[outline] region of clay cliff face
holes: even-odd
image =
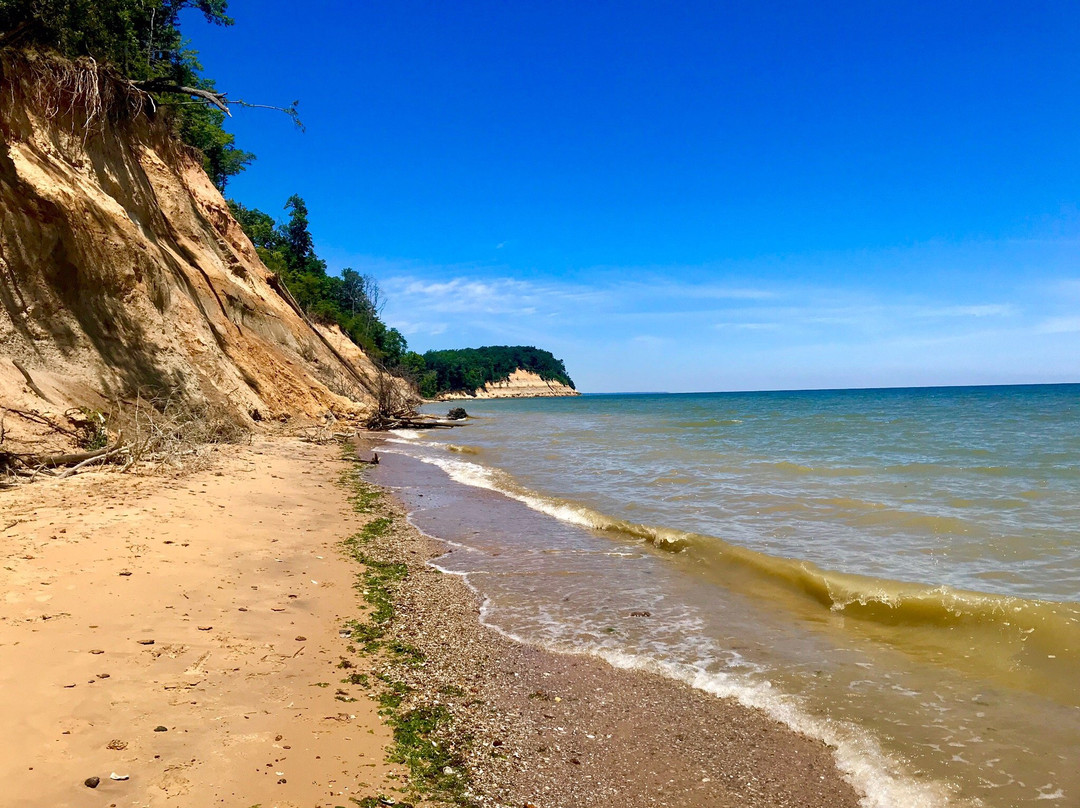
[[[506,381],[487,383],[473,394],[461,393],[447,393],[439,396],[439,400],[447,400],[507,398],[551,397],[578,396],[579,392],[559,382],[543,380],[538,374],[519,368],[511,373]]]
[[[0,406],[61,412],[72,406],[106,407],[117,399],[168,395],[221,405],[246,421],[297,416],[360,415],[371,409],[376,382],[373,363],[340,334],[316,331],[283,295],[195,157],[167,135],[165,127],[98,69],[7,53],[0,61]],[[32,389],[11,360],[19,360],[47,401]],[[7,418],[8,438],[18,424]]]

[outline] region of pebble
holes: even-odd
[[[210,631],[212,628],[212,626],[199,626],[197,627],[199,631]]]
[[[151,639],[143,639],[141,640],[137,640],[138,644],[149,646],[155,644],[155,640]]]
[[[296,642],[297,641],[305,641],[307,640],[306,636],[300,635],[299,635],[295,637]]]
[[[159,725],[154,728],[154,732],[167,732],[168,728],[162,725]]]
[[[92,789],[97,787],[100,783],[100,778],[96,776],[88,777],[84,782],[85,786]]]
[[[104,651],[100,649],[93,649],[88,652],[95,655],[99,655],[104,653]]]

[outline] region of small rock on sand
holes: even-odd
[[[84,781],[84,785],[89,788],[96,788],[100,783],[100,778],[96,776],[93,776],[88,778]]]

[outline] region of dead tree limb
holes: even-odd
[[[31,390],[39,397],[49,403],[53,403],[48,397],[37,385],[30,374],[18,359],[12,359],[12,363],[22,374]]]
[[[83,468],[90,465],[107,462],[111,460],[126,450],[126,447],[117,447],[96,456],[88,458],[67,469],[57,476],[60,480],[71,476]]]
[[[80,436],[77,431],[65,428],[46,416],[41,415],[35,412],[28,412],[15,409],[6,408],[3,412],[12,414],[41,425],[46,426],[55,431],[69,436],[77,440]]]
[[[161,78],[140,81],[128,81],[129,85],[135,89],[148,93],[174,93],[202,99],[231,117],[231,114],[226,97],[227,93],[221,93],[210,90],[178,84]]]
[[[370,380],[363,376],[356,367],[337,350],[308,317],[306,313],[292,295],[277,274],[270,274],[267,279],[269,284],[294,311],[316,336],[350,373],[360,385],[361,389],[372,393]]]
[[[88,452],[52,455],[19,455],[19,459],[25,466],[38,466],[49,468],[78,464],[88,460],[99,458],[117,450],[113,448],[104,448]]]

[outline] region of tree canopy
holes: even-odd
[[[117,70],[132,85],[154,95],[158,105],[168,109],[177,136],[202,153],[207,173],[222,191],[230,178],[244,170],[254,159],[254,155],[235,146],[234,136],[223,129],[227,108],[211,79],[204,77],[196,52],[185,46],[180,26],[180,13],[187,8],[198,10],[212,24],[229,26],[235,21],[227,15],[227,0],[0,0],[0,45],[34,46],[53,50],[68,58],[90,57]],[[295,116],[295,106],[285,111]]]

